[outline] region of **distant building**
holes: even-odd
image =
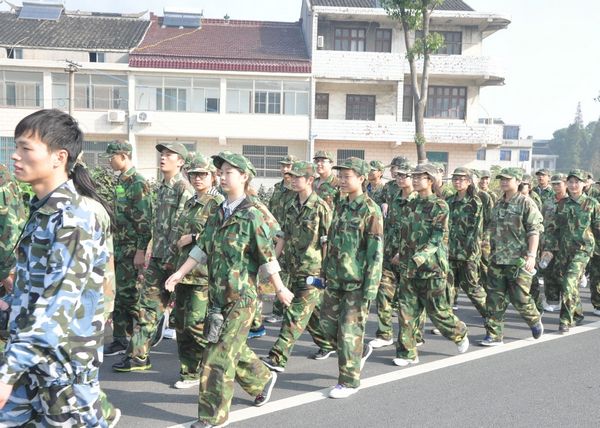
[[[556,168],[556,164],[558,159],[558,155],[554,154],[551,149],[549,140],[534,140],[533,144],[532,165],[532,169],[534,172],[540,169],[545,168],[555,172]]]
[[[533,140],[529,138],[524,139],[520,137],[520,125],[506,125],[501,119],[493,118],[489,119],[485,119],[479,119],[480,123],[496,124],[502,126],[502,141],[500,145],[486,145],[479,148],[476,155],[477,160],[473,167],[477,169],[482,169],[491,170],[491,166],[508,167],[521,167],[526,173],[530,174],[532,169],[531,162],[532,156]]]

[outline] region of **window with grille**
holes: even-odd
[[[281,176],[279,163],[284,157],[288,155],[288,146],[273,146],[251,145],[243,145],[243,149],[242,154],[250,160],[256,169],[257,177],[276,178]]]
[[[466,105],[467,87],[434,86],[429,86],[428,91],[428,97],[425,117],[432,118],[465,119],[466,113]]]
[[[12,162],[10,158],[15,149],[15,141],[13,137],[0,137],[0,163],[6,165],[12,172],[13,168]]]
[[[315,119],[328,119],[329,103],[329,94],[325,93],[317,93],[315,103]]]
[[[444,168],[444,174],[447,174],[448,170],[448,162],[449,156],[448,152],[447,152],[426,151],[426,156],[429,162],[434,163],[432,162],[443,164]]]
[[[365,154],[365,150],[359,149],[338,149],[337,152],[337,161],[338,165],[342,163],[347,159],[351,157],[356,157],[364,160]]]
[[[375,120],[375,109],[376,97],[371,95],[352,95],[348,94],[346,98],[346,120]]]
[[[110,167],[109,158],[103,157],[101,155],[105,154],[108,146],[112,141],[95,141],[83,141],[83,159],[85,163],[89,168],[102,167]]]
[[[336,28],[334,34],[334,50],[339,51],[365,51],[366,43],[366,29],[362,28]]]
[[[403,92],[403,103],[402,120],[405,122],[412,122],[413,118],[413,111],[414,107],[412,91],[412,84],[405,84]]]
[[[462,55],[462,32],[458,31],[435,31],[431,33],[436,33],[441,35],[443,39],[443,45],[433,54],[440,55]],[[416,38],[422,38],[423,33],[419,29],[416,33]]]
[[[391,52],[392,29],[377,29],[375,39],[375,52],[387,52],[387,53]]]

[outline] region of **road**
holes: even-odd
[[[396,354],[393,346],[374,351],[363,371],[360,392],[345,400],[326,399],[327,389],[335,384],[337,379],[337,361],[335,357],[319,362],[306,357],[317,349],[306,333],[297,344],[284,373],[280,374],[270,403],[260,408],[253,407],[251,398],[236,386],[229,427],[322,427],[335,425],[343,427],[452,426],[476,427],[487,426],[600,426],[600,363],[600,318],[592,315],[588,289],[582,289],[582,296],[586,318],[583,326],[572,329],[568,335],[558,335],[558,313],[545,313],[544,318],[546,333],[539,341],[532,340],[529,329],[510,305],[507,313],[505,347],[489,348],[476,347],[475,342],[484,336],[481,318],[464,295],[460,296],[458,315],[469,327],[472,346],[466,354],[457,355],[455,345],[442,337],[426,334],[426,344],[419,348],[420,364],[406,368],[398,368],[390,363]],[[112,372],[110,366],[119,357],[107,357],[101,371],[102,386],[112,402],[122,409],[123,415],[119,426],[137,428],[188,426],[196,417],[197,389],[177,390],[170,386],[178,379],[178,365],[175,340],[164,340],[151,353],[152,371],[121,374]],[[267,326],[268,336],[249,342],[259,356],[266,355],[278,332],[279,325]],[[373,338],[377,325],[376,316],[373,312],[368,319],[366,338]],[[432,327],[428,321],[427,331]]]

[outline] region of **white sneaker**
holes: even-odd
[[[465,353],[468,349],[470,344],[468,337],[469,336],[465,336],[462,341],[457,344],[458,353],[461,354]]]
[[[430,330],[431,334],[440,336],[442,335],[439,329],[437,328],[433,328]]]
[[[199,379],[190,379],[186,380],[178,380],[178,381],[174,383],[173,387],[177,389],[186,389],[194,387],[199,385]]]
[[[165,339],[176,339],[176,333],[175,329],[167,328],[166,328],[163,335]]]
[[[381,338],[372,339],[369,343],[373,349],[376,349],[392,345],[393,343],[393,339],[386,340],[386,339]]]
[[[544,303],[543,307],[544,311],[549,312],[554,312],[555,310],[555,309],[554,305],[548,304],[549,303]]]
[[[358,388],[352,388],[339,384],[338,384],[330,390],[329,394],[329,398],[340,399],[346,398],[358,392]]]
[[[597,316],[600,316],[600,308],[595,308],[592,313]]]
[[[360,370],[362,370],[366,362],[366,361],[373,351],[373,347],[369,344],[363,345],[363,351],[361,359],[360,368]]]
[[[419,363],[419,358],[417,357],[414,359],[398,358],[394,358],[393,360],[393,364],[397,366],[404,367],[415,364]]]
[[[580,284],[579,284],[581,288],[587,288],[588,284],[588,279],[586,275],[583,275],[580,281]]]
[[[278,323],[282,321],[283,317],[278,315],[272,314],[264,319],[264,322],[272,324],[274,323]]]

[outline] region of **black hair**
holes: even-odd
[[[473,197],[475,194],[476,189],[474,184],[471,178],[471,182],[467,188],[466,193],[469,197]]]
[[[81,163],[76,161],[82,152],[84,135],[73,117],[57,109],[43,109],[29,115],[24,118],[17,124],[14,134],[15,139],[21,136],[35,135],[48,146],[49,151],[66,150],[68,155],[66,168],[69,176],[72,180],[77,191],[83,196],[89,197],[102,205],[110,217],[112,225],[114,221],[112,210],[105,200],[96,192],[94,183],[86,167]]]

